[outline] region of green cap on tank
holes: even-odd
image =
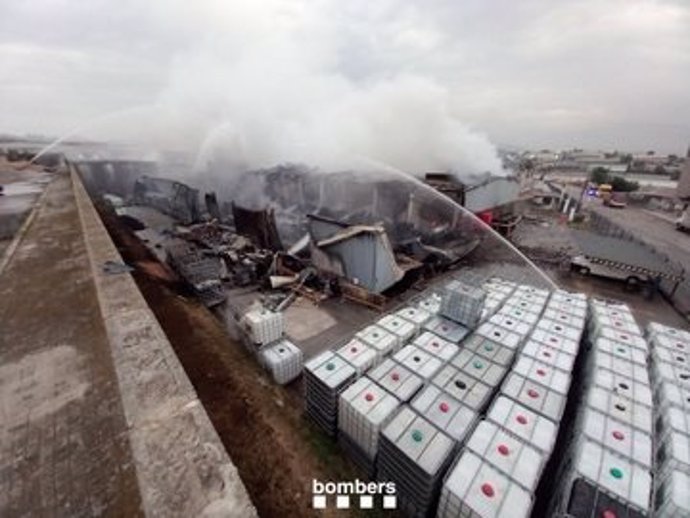
[[[615,468],[611,468],[610,473],[613,477],[617,479],[621,479],[623,477],[623,473],[620,469],[613,467]]]

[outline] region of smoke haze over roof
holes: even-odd
[[[286,160],[338,167],[353,157],[366,157],[407,170],[451,168],[472,173],[500,168],[491,142],[538,147],[582,146],[641,150],[649,148],[682,154],[690,135],[690,103],[686,94],[690,83],[690,5],[680,1],[643,0],[479,1],[431,0],[427,2],[270,0],[265,2],[93,0],[87,3],[39,0],[4,2],[0,26],[0,131],[59,134],[108,113],[152,106],[97,127],[96,134],[141,133],[141,138],[185,142],[205,155],[229,149],[248,163],[259,166]],[[143,118],[156,119],[140,125],[130,121]]]

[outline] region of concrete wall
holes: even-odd
[[[127,274],[105,275],[101,266],[107,261],[123,262],[92,204],[77,173],[72,171],[73,186],[101,311],[110,343],[112,356],[118,380],[144,510],[147,516],[200,516],[249,517],[257,515],[236,469],[228,455],[170,344],[131,276]]]

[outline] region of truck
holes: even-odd
[[[675,284],[682,281],[684,277],[684,271],[682,267],[674,264],[654,252],[642,244],[626,239],[616,237],[604,236],[587,232],[574,230],[572,234],[580,249],[581,253],[570,258],[570,269],[582,275],[592,275],[622,281],[630,288],[634,288],[644,285],[656,285],[665,280]]]

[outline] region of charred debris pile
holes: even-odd
[[[337,294],[374,307],[382,307],[388,298],[414,283],[451,267],[478,245],[481,233],[474,220],[435,194],[403,179],[386,177],[372,180],[372,176],[350,172],[324,174],[304,167],[284,166],[248,172],[239,180],[205,193],[184,183],[162,177],[148,163],[142,163],[139,176],[133,163],[104,165],[91,163],[79,169],[92,193],[109,203],[124,222],[210,306],[224,302],[229,288],[256,286],[261,288],[287,290],[317,302]],[[125,168],[118,177],[117,167]]]

